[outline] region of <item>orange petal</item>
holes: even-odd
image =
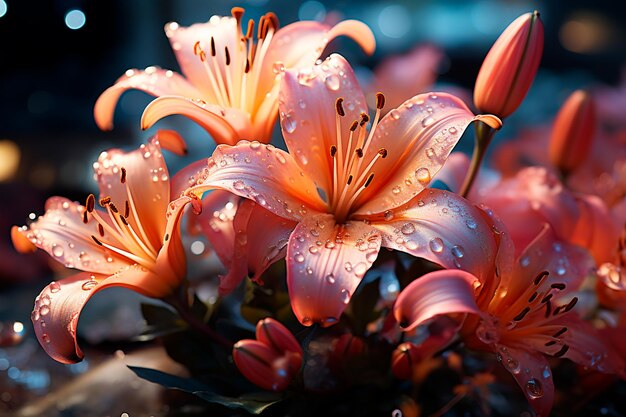
[[[183,156],[187,155],[188,151],[187,146],[184,140],[181,135],[177,132],[173,130],[165,129],[158,129],[156,136],[158,138],[161,148],[169,151],[179,156]]]
[[[27,228],[21,228],[17,226],[12,226],[11,231],[11,238],[14,248],[19,252],[24,254],[31,253],[35,252],[37,248],[23,233]]]
[[[233,348],[233,358],[236,365],[240,372],[250,381],[256,385],[266,390],[275,391],[281,391],[286,389],[294,375],[299,369],[298,361],[284,360],[288,357],[277,354],[274,349],[268,346],[264,343],[256,340],[245,339],[236,343]]]

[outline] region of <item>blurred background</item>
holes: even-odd
[[[435,46],[440,55],[435,64],[437,88],[452,89],[468,100],[483,57],[503,29],[520,14],[538,9],[545,26],[545,49],[539,73],[525,103],[509,120],[498,141],[514,137],[521,127],[549,121],[567,95],[576,88],[620,88],[626,57],[626,4],[620,1],[596,0],[545,1],[363,0],[357,2],[313,0],[299,2],[282,0],[215,1],[183,0],[113,0],[105,1],[69,0],[0,0],[0,305],[0,334],[16,341],[0,346],[0,415],[22,409],[24,405],[55,391],[57,400],[42,405],[29,415],[62,414],[71,406],[58,407],[59,390],[95,365],[86,362],[66,368],[48,359],[32,337],[29,316],[34,296],[50,281],[53,273],[46,254],[20,255],[13,250],[9,239],[11,225],[22,225],[42,212],[46,197],[59,194],[82,202],[89,192],[97,191],[90,168],[100,152],[111,147],[135,148],[159,128],[176,128],[189,143],[190,157],[171,159],[173,170],[209,154],[214,146],[208,135],[189,120],[172,116],[161,121],[147,133],[139,128],[140,114],[152,97],[134,90],[123,95],[116,109],[114,130],[104,133],[96,127],[92,113],[96,97],[128,69],[154,65],[178,71],[175,58],[163,31],[163,25],[172,20],[184,25],[207,21],[213,14],[229,15],[232,6],[244,6],[247,18],[257,19],[267,11],[274,11],[283,25],[299,20],[317,20],[332,23],[348,18],[362,20],[372,28],[378,43],[375,55],[367,58],[350,39],[334,41],[326,51],[339,51],[349,58],[364,86],[372,83],[377,66],[393,55],[406,54],[421,43]],[[132,319],[139,316],[137,307],[112,310],[96,295],[91,315],[101,319],[90,324],[92,341],[105,344],[116,331],[122,336],[137,331]],[[150,410],[136,406],[134,415],[156,415],[165,412],[156,405]],[[401,69],[409,78],[420,68],[409,65]],[[135,407],[124,403],[119,414]],[[130,296],[123,292],[117,303]]]

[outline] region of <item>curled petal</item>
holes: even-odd
[[[177,114],[182,115],[196,122],[212,136],[217,143],[235,144],[239,139],[250,138],[251,123],[249,114],[233,108],[225,108],[202,101],[180,96],[160,96],[149,104],[144,110],[141,120],[141,127],[145,130],[164,117]]]
[[[292,352],[302,356],[303,354],[302,348],[291,332],[282,324],[277,320],[270,318],[266,318],[257,322],[256,331],[256,336],[259,341],[274,349],[277,353],[282,354],[286,352]]]
[[[290,238],[287,251],[287,281],[292,308],[299,321],[306,327],[318,322],[324,327],[337,323],[359,283],[378,255],[381,243],[381,237],[379,232],[362,222],[350,221],[343,225],[337,225],[331,214],[321,214],[304,218],[296,227]]]
[[[157,256],[155,270],[159,280],[168,283],[170,288],[167,292],[160,294],[155,290],[151,292],[157,293],[159,297],[165,296],[178,287],[185,276],[186,272],[186,257],[182,242],[180,223],[185,207],[189,204],[193,204],[193,199],[190,197],[183,197],[170,203],[165,216],[167,220],[162,246]],[[152,288],[149,284],[148,288]]]
[[[497,345],[497,354],[501,356],[503,365],[510,373],[517,382],[532,408],[534,409],[538,416],[545,417],[549,416],[554,400],[554,386],[551,369],[545,356],[539,352],[532,352],[527,350],[523,347],[503,346]]]
[[[613,260],[613,257],[617,250],[617,244],[619,237],[619,229],[611,213],[606,205],[599,197],[591,195],[580,195],[576,197],[580,213],[578,221],[570,239],[571,242],[582,246],[591,252],[598,265]]]
[[[187,155],[188,151],[186,143],[182,137],[179,133],[173,130],[165,129],[158,129],[156,136],[158,139],[162,149],[167,150],[179,156],[183,156]]]
[[[264,145],[258,142],[240,141],[236,146],[219,145],[203,168],[198,171],[194,177],[195,186],[187,190],[199,196],[208,189],[220,188],[254,201],[267,210],[285,219],[298,220],[312,211],[325,211],[325,205],[319,196],[315,183],[303,174],[291,155],[270,145]]]
[[[126,74],[119,78],[114,85],[110,87],[102,93],[96,102],[94,109],[94,117],[99,128],[103,130],[111,130],[113,127],[113,116],[115,107],[121,95],[126,91],[130,89],[138,89],[154,96],[175,95],[190,97],[201,97],[202,93],[182,76],[174,72],[154,67],[150,67],[144,71],[133,69],[127,71]]]
[[[391,207],[396,207],[408,201],[425,188],[443,165],[452,149],[456,145],[467,126],[477,118],[459,98],[447,93],[429,93],[418,95],[406,101],[398,108],[390,111],[379,123],[370,142],[365,149],[364,161],[372,160],[381,149],[385,149],[387,157],[379,159],[372,169],[375,174],[373,182],[361,195],[355,204],[359,213],[372,212],[382,212]]]
[[[404,330],[408,331],[439,315],[455,315],[459,313],[466,313],[481,314],[475,300],[475,289],[479,284],[478,279],[468,272],[457,270],[442,270],[429,273],[411,282],[399,295],[394,306],[394,316]]]
[[[353,122],[361,120],[361,113],[367,113],[367,104],[351,67],[341,55],[333,54],[321,64],[309,68],[287,71],[284,75],[281,85],[279,105],[282,131],[290,154],[294,155],[296,163],[328,194],[332,188],[333,168],[333,161],[330,156],[331,145],[337,147],[337,161],[343,160],[346,156],[347,148],[347,134]],[[346,115],[340,118],[337,114],[336,101],[343,97],[343,110]],[[340,132],[343,137],[342,143],[337,136],[336,120],[340,120]]]
[[[170,194],[173,199],[183,195],[188,188],[196,185],[194,176],[206,166],[206,157],[191,163],[180,170],[170,179]]]
[[[496,254],[496,234],[490,223],[486,222],[481,211],[456,194],[436,189],[429,189],[423,191],[407,204],[380,214],[364,216],[375,228],[383,232],[383,246],[424,258],[448,268],[461,268],[476,275],[483,282],[492,279]]]
[[[128,266],[119,272],[109,277],[102,275],[85,272],[49,284],[36,299],[34,308],[31,317],[37,338],[44,349],[53,359],[63,363],[73,363],[81,361],[84,355],[77,343],[76,338],[77,324],[83,307],[93,294],[105,288],[113,286],[121,286],[151,297],[157,297],[170,291],[166,283],[160,281],[159,277],[141,267],[135,265]]]
[[[28,229],[26,228],[21,228],[17,226],[12,226],[11,231],[11,238],[14,248],[20,253],[26,254],[35,252],[37,248],[23,233]]]

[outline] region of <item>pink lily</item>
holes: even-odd
[[[472,274],[461,270],[444,270],[430,273],[414,281],[401,292],[394,307],[395,317],[408,331],[439,315],[469,314],[462,327],[462,336],[470,348],[495,352],[498,359],[514,377],[538,415],[548,416],[554,397],[554,389],[550,367],[546,356],[565,357],[575,362],[601,372],[623,374],[624,362],[620,355],[602,341],[593,327],[581,319],[573,309],[577,301],[576,297],[569,299],[568,295],[577,290],[583,280],[593,267],[593,261],[585,251],[576,246],[557,241],[551,229],[547,225],[514,262],[510,243],[504,234],[499,259],[500,277],[492,277],[500,283],[494,288],[486,287]]]
[[[318,22],[306,21],[293,23],[279,30],[276,16],[269,12],[260,18],[255,40],[255,22],[248,20],[246,32],[242,31],[243,8],[234,7],[231,17],[214,16],[206,23],[183,27],[174,22],[166,24],[165,31],[184,75],[150,66],[144,71],[130,69],[98,98],[94,111],[96,122],[102,130],[112,129],[114,108],[121,94],[129,89],[138,89],[157,97],[144,109],[141,124],[144,130],[163,117],[179,113],[193,120],[209,132],[217,143],[235,144],[240,138],[268,142],[277,116],[278,81],[285,68],[310,67],[319,57],[328,43],[340,34],[351,37],[369,54],[374,52],[375,40],[370,29],[362,22],[351,20],[344,21],[332,27]]]
[[[89,195],[84,206],[61,197],[52,197],[47,201],[45,214],[29,225],[17,229],[15,233],[19,233],[39,248],[49,253],[52,258],[70,268],[83,270],[77,274],[49,284],[36,299],[31,317],[38,340],[49,355],[59,362],[68,363],[79,362],[84,356],[76,340],[76,329],[82,308],[92,295],[101,290],[113,286],[125,287],[144,295],[155,298],[165,297],[178,288],[186,273],[186,264],[178,224],[184,208],[190,199],[179,199],[170,204],[170,184],[168,171],[162,154],[160,141],[156,135],[146,145],[127,153],[116,149],[103,152],[94,164],[94,174],[100,189],[100,204],[104,210],[97,209],[94,194]]]
[[[282,131],[290,153],[256,142],[241,141],[235,146],[220,145],[194,178],[196,185],[187,191],[200,197],[207,189],[220,188],[256,202],[254,209],[275,220],[276,227],[265,228],[265,246],[248,246],[248,253],[265,261],[261,268],[287,254],[287,281],[293,310],[302,324],[329,326],[337,322],[359,283],[376,258],[381,246],[403,251],[452,268],[461,267],[482,276],[493,255],[494,237],[490,227],[482,219],[480,211],[452,193],[426,188],[469,123],[479,118],[499,127],[499,120],[491,116],[474,116],[460,100],[448,94],[432,93],[415,96],[380,119],[384,98],[380,93],[376,114],[368,134],[365,100],[350,66],[342,56],[334,55],[311,69],[286,72],[281,85],[280,111]],[[250,222],[246,231],[265,226]]]

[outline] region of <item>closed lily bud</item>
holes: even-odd
[[[412,378],[414,366],[420,361],[421,357],[419,350],[415,345],[409,342],[406,342],[399,345],[392,353],[391,366],[392,372],[397,379],[408,380]]]
[[[301,355],[302,357],[303,353],[301,346],[292,334],[286,327],[276,320],[271,318],[266,318],[257,322],[256,331],[256,336],[257,340],[272,348],[279,354],[283,354],[287,352],[292,352]]]
[[[366,345],[362,339],[349,333],[345,333],[335,340],[332,349],[329,353],[328,362],[331,369],[338,370],[345,366],[347,360],[357,357],[365,353]]]
[[[542,54],[544,41],[544,28],[537,11],[531,13],[527,13],[519,17],[507,27],[494,44],[483,62],[476,80],[474,95],[474,102],[477,108],[482,112],[494,114],[501,118],[507,117],[517,109],[526,95],[535,77]]]
[[[236,365],[239,370],[249,381],[263,389],[271,391],[281,391],[285,390],[295,375],[299,370],[302,363],[302,356],[291,352],[284,354],[277,353],[275,349],[260,341],[245,339],[236,343],[233,348],[233,358]]]
[[[577,168],[585,159],[588,155],[595,132],[596,124],[596,114],[594,102],[590,94],[582,90],[577,90],[569,96],[557,115],[553,127],[549,149],[550,162],[559,169],[562,173],[566,174]]]

